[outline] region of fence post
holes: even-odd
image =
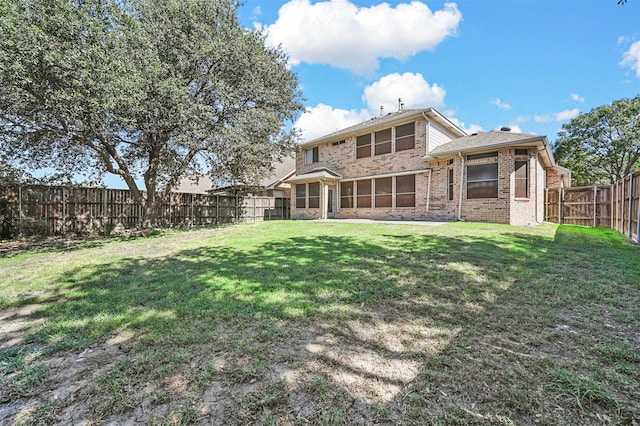
[[[636,243],[639,243],[640,245],[640,200],[638,201],[637,224],[637,232]],[[636,173],[637,176],[640,176],[640,173]],[[633,193],[633,189],[635,188],[632,188],[632,195]]]
[[[193,227],[194,225],[194,194],[190,194],[190,210],[191,222],[190,226]]]
[[[64,185],[62,188],[62,197],[61,201],[62,207],[62,234],[66,236],[66,199],[65,197],[66,193]]]
[[[215,220],[215,224],[218,225],[219,221],[219,196],[220,195],[216,194],[216,211]]]
[[[256,222],[257,218],[256,208],[257,202],[257,198],[254,194],[253,201],[253,222]]]
[[[235,219],[237,222],[239,218],[238,205],[238,197],[236,194],[235,199]]]
[[[632,215],[633,199],[634,178],[634,174],[630,174],[629,179],[630,179],[629,184],[629,207],[628,212],[629,210],[628,229],[629,227],[628,234],[629,238],[632,238],[632,229],[633,223],[632,225],[633,219]]]
[[[544,215],[544,221],[548,221],[548,217],[549,195],[549,189],[547,186],[545,189],[545,196]]]
[[[593,198],[594,196],[593,205],[593,210],[594,208],[593,215],[593,227],[597,227],[597,197],[598,189],[596,185],[595,184],[593,188],[594,192]]]
[[[561,185],[558,190],[558,224],[562,224],[562,202],[563,188]]]
[[[614,218],[615,214],[614,209],[614,197],[615,199],[614,192],[614,184],[611,184],[610,187],[610,227],[611,229],[615,229],[614,224]]]
[[[107,188],[105,187],[102,192],[103,196],[103,232],[104,236],[107,236],[107,222],[108,218],[107,213]]]
[[[22,237],[23,233],[23,221],[22,200],[22,186],[20,183],[18,186],[18,198],[19,204],[18,202],[19,212],[19,233]]]

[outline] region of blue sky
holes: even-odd
[[[251,28],[262,27],[267,33],[270,46],[280,45],[290,56],[290,67],[298,76],[307,110],[295,124],[307,140],[378,115],[383,104],[385,113],[397,111],[399,96],[407,108],[434,107],[468,131],[488,131],[508,125],[515,131],[545,135],[553,142],[562,125],[580,113],[615,100],[640,94],[640,0],[630,0],[624,5],[618,5],[616,0],[569,1],[565,0],[529,1],[495,1],[471,0],[454,2],[416,1],[390,1],[386,2],[351,0],[314,1],[308,0],[277,1],[245,0],[238,13],[242,24]]]

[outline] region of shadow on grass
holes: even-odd
[[[590,282],[611,277],[609,268],[589,268],[605,240],[600,233],[585,241],[583,233],[560,227],[554,240],[543,236],[512,232],[490,235],[457,236],[417,235],[390,232],[377,239],[330,235],[282,239],[247,249],[207,246],[180,252],[173,256],[145,259],[134,256],[115,262],[107,261],[91,269],[79,268],[57,278],[60,292],[38,302],[43,308],[34,314],[47,320],[41,329],[28,335],[27,344],[38,345],[51,353],[68,349],[80,349],[124,331],[131,333],[129,343],[140,350],[218,345],[224,351],[234,351],[236,359],[250,358],[251,368],[232,367],[233,378],[241,381],[265,377],[263,364],[287,362],[264,354],[266,345],[249,341],[257,336],[256,328],[280,327],[267,347],[293,346],[319,347],[320,355],[291,350],[289,356],[310,374],[311,367],[301,365],[314,360],[328,367],[315,373],[331,388],[330,394],[303,388],[290,390],[313,408],[305,418],[322,422],[329,415],[354,422],[446,423],[451,424],[487,423],[506,424],[509,420],[531,422],[537,414],[544,422],[563,423],[554,407],[562,406],[567,419],[586,419],[556,394],[546,395],[544,372],[561,364],[556,347],[545,347],[556,337],[557,309],[580,310],[578,305],[608,291],[603,285],[594,290]],[[367,386],[374,381],[388,385],[391,398],[366,399]],[[378,358],[400,369],[405,361],[414,366],[411,374],[365,366]],[[238,423],[255,421],[265,407],[259,404],[238,416]],[[276,414],[290,411],[291,398],[283,397],[267,408]],[[626,285],[638,271],[628,268],[628,260],[620,260],[616,267],[627,266],[621,280]],[[308,337],[287,335],[287,330],[317,330]],[[608,250],[624,252],[616,238],[612,237]],[[402,334],[395,344],[381,333]],[[611,415],[611,406],[596,400],[603,412]],[[351,361],[360,354],[368,354],[362,365]],[[440,337],[428,337],[433,330],[442,330]],[[414,325],[415,337],[404,336]],[[593,276],[573,276],[584,270]],[[432,338],[431,347],[421,341]]]

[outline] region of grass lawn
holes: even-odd
[[[282,221],[182,232],[126,241],[104,240],[20,253],[7,251],[0,261],[0,424],[263,424],[268,425],[417,424],[470,425],[550,424],[565,425],[639,424],[640,420],[640,249],[612,230],[565,226],[516,227],[457,222],[440,226],[329,223]]]

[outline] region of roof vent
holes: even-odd
[[[505,132],[510,132],[511,130],[511,128],[506,126],[504,128],[503,126],[500,130],[500,131]]]

